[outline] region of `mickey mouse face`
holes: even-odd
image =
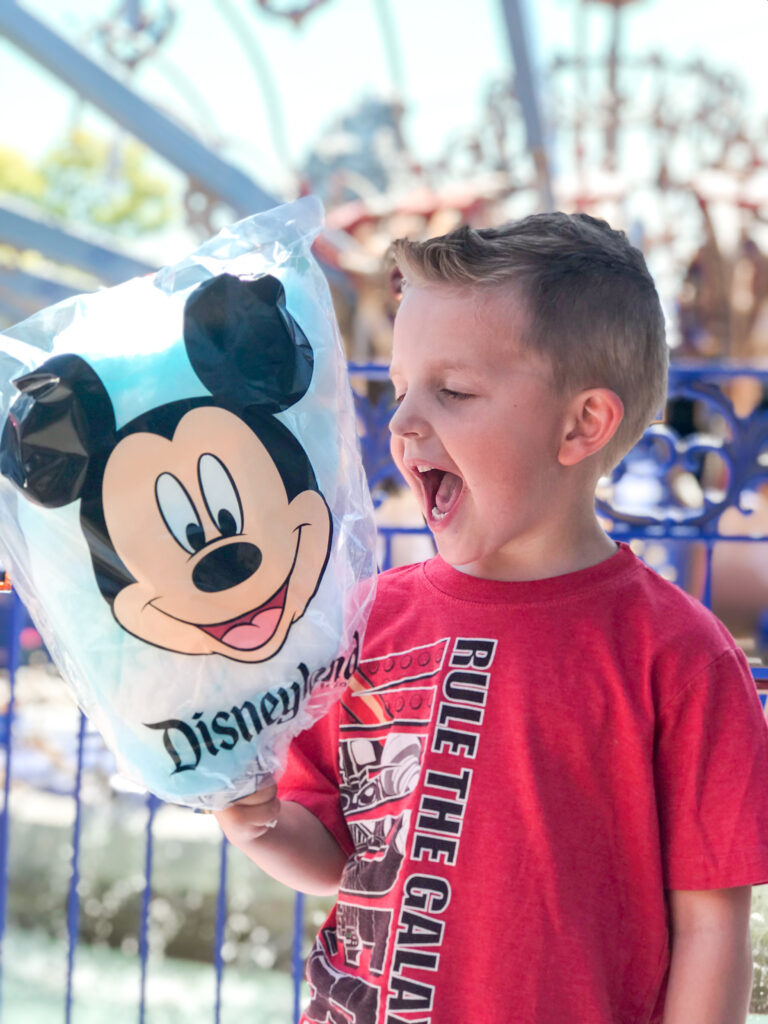
[[[282,647],[292,623],[301,617],[319,582],[327,559],[331,534],[330,513],[321,494],[307,489],[289,500],[282,479],[266,447],[244,421],[227,410],[210,406],[192,410],[181,419],[172,440],[147,432],[134,433],[120,441],[108,459],[104,475],[102,497],[105,521],[116,552],[135,581],[120,590],[112,607],[116,618],[127,631],[158,646],[193,654],[220,653],[237,660],[256,662],[270,658]]]
[[[51,508],[81,499],[80,523],[90,550],[97,585],[124,629],[148,643],[185,654],[218,654],[247,663],[268,660],[281,648],[293,622],[300,618],[319,585],[331,549],[331,516],[306,455],[296,438],[271,414],[298,402],[309,386],[314,361],[309,343],[286,309],[282,284],[271,276],[248,282],[225,274],[200,285],[188,298],[184,312],[184,341],[189,361],[212,397],[181,400],[149,410],[117,431],[111,400],[94,369],[77,355],[58,355],[16,382],[20,392],[0,438],[0,470],[31,500]]]

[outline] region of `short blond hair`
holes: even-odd
[[[528,318],[519,340],[523,347],[545,356],[551,365],[555,387],[563,393],[593,387],[608,387],[622,399],[625,417],[604,451],[607,470],[627,453],[662,408],[666,395],[668,358],[663,313],[655,286],[640,250],[630,244],[624,232],[611,229],[606,222],[581,213],[570,215],[559,212],[533,215],[497,228],[475,229],[465,225],[445,235],[423,241],[396,240],[390,252],[406,282],[489,288],[511,288]]]

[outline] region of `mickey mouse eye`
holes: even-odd
[[[187,492],[177,478],[169,473],[162,473],[156,480],[155,489],[156,499],[160,512],[169,531],[182,548],[191,554],[197,553],[205,544],[204,530],[196,510]]]
[[[225,466],[218,458],[211,454],[205,454],[200,457],[198,464],[198,476],[204,500],[209,513],[221,534],[228,537],[241,533],[243,528],[243,512],[238,492],[233,480]]]

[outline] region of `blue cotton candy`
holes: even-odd
[[[252,791],[281,769],[290,740],[328,710],[354,672],[375,584],[373,512],[358,450],[351,393],[327,284],[310,251],[323,216],[319,202],[309,197],[228,227],[178,264],[125,284],[58,304],[5,332],[0,362],[0,555],[76,700],[102,734],[126,776],[168,801],[215,809]]]

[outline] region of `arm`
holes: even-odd
[[[300,804],[277,799],[277,787],[273,784],[214,813],[226,837],[269,875],[292,888],[314,895],[334,895],[338,890],[340,879],[347,857],[331,834],[314,815]]]
[[[751,992],[752,960],[749,932],[751,886],[707,891],[669,891],[671,943],[671,959],[663,1024],[742,1024],[746,1020]]]

